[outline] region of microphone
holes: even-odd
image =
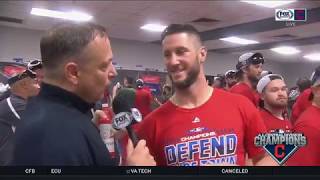
[[[113,119],[112,125],[114,129],[118,130],[126,128],[129,136],[133,143],[134,147],[136,146],[139,140],[139,139],[136,134],[133,130],[131,126],[131,125],[142,121],[142,116],[140,112],[137,108],[134,108],[135,94],[135,90],[131,88],[122,88],[118,93],[114,99],[112,105],[113,111],[115,115]]]

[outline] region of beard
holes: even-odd
[[[288,99],[282,98],[283,99],[278,99],[275,101],[271,101],[267,103],[271,106],[271,107],[280,109],[283,108],[287,107],[288,103]]]
[[[260,79],[261,78],[259,78],[255,76],[250,76],[252,75],[248,76],[248,78],[251,83],[253,88],[256,89],[256,87]]]
[[[184,80],[180,81],[174,81],[171,74],[169,74],[170,80],[171,78],[172,83],[177,89],[181,89],[181,90],[189,88],[197,79],[198,76],[200,72],[200,65],[197,60],[196,62],[187,73],[186,78]]]

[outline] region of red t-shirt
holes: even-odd
[[[294,126],[294,132],[298,132],[302,133],[306,136],[307,144],[306,146],[302,147],[299,148],[291,158],[287,161],[287,165],[296,166],[320,166],[320,147],[319,143],[320,137],[320,108],[311,105],[311,106],[304,111],[298,119],[295,125]]]
[[[151,108],[152,99],[153,99],[151,92],[145,89],[136,89],[135,103],[135,107],[141,112],[143,118],[144,118],[152,111]]]
[[[279,129],[286,130],[291,130],[292,128],[292,126],[289,120],[287,119],[282,120],[278,118],[273,115],[268,111],[264,109],[260,109],[260,113],[263,119],[267,129],[269,132],[273,130]]]
[[[245,165],[245,154],[248,153],[251,158],[266,152],[263,149],[254,145],[254,139],[257,134],[266,132],[266,128],[258,111],[246,98],[216,88],[210,99],[205,103],[198,107],[190,109],[181,108],[168,101],[150,114],[138,127],[138,135],[140,139],[145,139],[150,152],[154,157],[158,165],[163,166],[196,166],[198,165],[226,163],[241,165]]]
[[[257,107],[258,107],[259,103],[260,96],[259,96],[258,92],[257,92],[251,88],[245,83],[241,82],[242,83],[238,83],[232,87],[229,91],[233,93],[240,94],[246,97]]]
[[[311,88],[304,90],[299,96],[293,106],[292,111],[291,120],[293,124],[294,124],[301,114],[310,106],[311,106],[311,100],[310,102],[309,98],[312,93]]]

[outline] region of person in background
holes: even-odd
[[[223,76],[222,75],[218,75],[214,77],[214,79],[212,87],[222,89],[226,88],[225,87],[225,81]]]
[[[166,84],[165,84],[162,89],[163,89],[162,91],[161,100],[162,104],[163,104],[169,100],[173,94],[172,89],[172,87],[170,85]]]
[[[320,155],[319,157],[320,151],[319,141],[320,133],[320,66],[318,66],[313,73],[311,77],[311,89],[313,97],[311,101],[311,105],[302,113],[296,122],[293,129],[294,133],[303,133],[307,141],[306,146],[300,147],[287,162],[286,165],[291,166],[320,166]]]
[[[125,88],[134,88],[134,79],[132,77],[126,76],[125,76],[123,80],[123,84]]]
[[[294,124],[299,117],[312,103],[313,94],[311,89],[310,87],[311,81],[304,78],[302,78],[297,81],[297,86],[299,91],[299,95],[293,105],[292,109],[291,118],[290,118],[292,123]]]
[[[263,119],[268,130],[269,131],[281,130],[285,131],[287,130],[291,130],[292,128],[291,122],[290,122],[286,113],[286,110],[288,102],[288,90],[286,85],[282,76],[277,74],[268,74],[260,79],[257,85],[257,90],[260,94],[260,97],[262,101],[262,105],[260,108],[260,112]]]
[[[120,82],[117,82],[112,88],[111,103],[112,101],[115,97],[121,88],[130,88],[135,89],[134,83],[134,79],[132,77],[126,76],[123,78],[123,87]]]
[[[259,103],[259,95],[256,91],[256,86],[261,76],[262,71],[262,67],[264,63],[264,58],[262,54],[257,52],[257,53],[250,52],[244,54],[239,57],[239,60],[236,66],[237,72],[238,83],[231,88],[229,92],[240,94],[246,97],[257,107],[258,107]]]
[[[293,87],[289,89],[288,96],[288,114],[291,122],[292,122],[291,120],[292,114],[292,110],[293,106],[297,99],[300,94],[299,89],[298,91],[298,87]]]
[[[155,102],[160,106],[161,104],[156,97],[154,97],[149,89],[144,88],[144,81],[141,79],[137,79],[136,82],[136,88],[135,95],[136,93],[135,100],[135,104],[134,104],[137,109],[140,110],[141,113],[143,118],[145,118],[151,111],[152,113],[152,103]]]
[[[40,87],[36,78],[38,76],[27,67],[26,70],[8,79],[8,85],[9,83],[11,93],[9,97],[5,99],[0,102],[0,166],[8,165],[12,159],[14,140],[14,136],[16,128],[19,125],[21,117],[25,110],[26,104],[29,98],[35,96],[39,93]]]
[[[41,84],[41,80],[42,82],[43,76],[42,64],[41,60],[33,59],[34,60],[30,60],[30,62],[26,64],[26,69],[25,67],[21,69],[23,70],[27,69],[28,71],[29,72],[36,75],[35,79],[40,86]],[[5,84],[0,83],[0,97],[0,101],[9,97],[11,93],[9,84]],[[1,85],[2,84],[2,87]]]
[[[228,70],[225,74],[226,83],[226,87],[225,89],[229,91],[237,82],[236,75],[236,71],[234,70]]]
[[[214,77],[212,76],[207,75],[205,76],[206,78],[207,84],[210,86],[212,86],[214,81]]]
[[[296,84],[298,88],[300,93],[303,93],[307,88],[308,90],[311,86],[311,80],[307,78],[300,78],[298,79]]]
[[[40,84],[41,86],[41,83],[44,77],[44,72],[42,66],[42,61],[37,59],[33,59],[35,60],[31,60],[27,65],[27,69],[34,74],[36,74],[36,79],[39,85]]]

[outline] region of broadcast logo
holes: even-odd
[[[275,20],[278,21],[306,21],[307,19],[307,10],[305,9],[275,9]]]
[[[260,134],[256,136],[254,142],[256,146],[262,146],[267,152],[279,165],[283,165],[298,149],[298,148],[306,145],[307,141],[306,137],[302,134],[301,133],[297,133],[285,132],[281,130],[278,130],[273,132]]]

